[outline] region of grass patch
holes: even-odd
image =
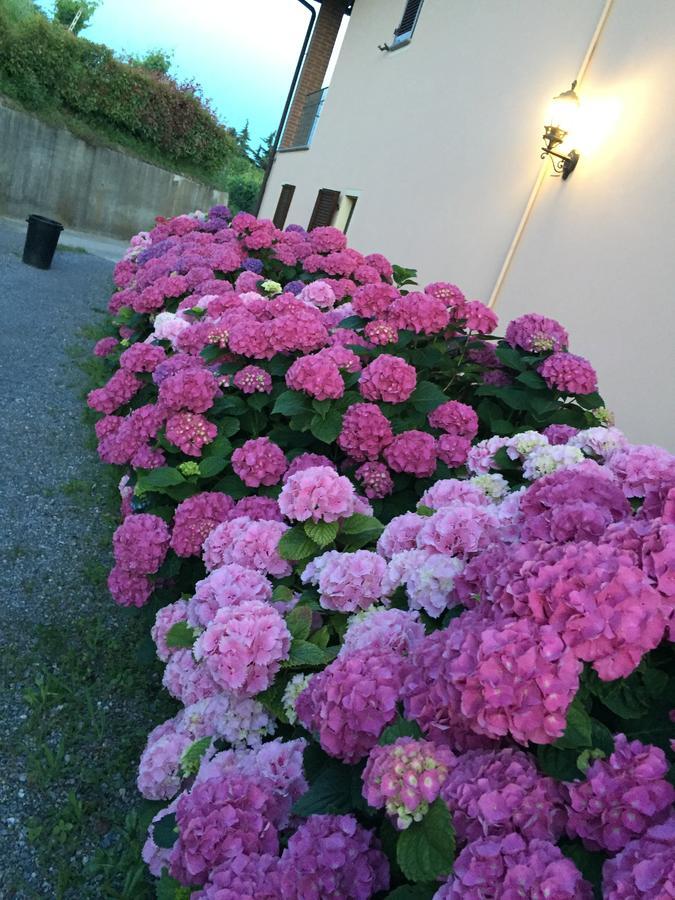
[[[63,624],[36,624],[30,642],[6,645],[0,659],[6,684],[21,686],[28,713],[17,734],[0,736],[0,755],[16,756],[17,736],[25,752],[25,787],[35,812],[28,825],[28,837],[37,854],[40,873],[55,900],[86,900],[96,898],[145,900],[155,894],[140,855],[149,820],[161,805],[142,801],[135,788],[138,761],[151,727],[175,714],[178,706],[161,687],[162,670],[149,635],[156,608],[124,609],[114,607],[106,586],[111,536],[119,517],[118,477],[110,467],[100,467],[96,481],[78,477],[55,488],[65,507],[81,516],[84,552],[78,580],[82,587],[78,597],[53,595],[53,604],[77,605],[77,615],[64,615]],[[98,329],[88,329],[79,336],[84,342],[69,351],[70,360],[80,369],[88,390],[101,374],[101,361],[90,356],[91,340],[99,336]],[[88,412],[72,435],[83,447],[91,442]],[[27,550],[19,544],[11,549],[11,558],[23,559]],[[34,896],[25,885],[16,885],[24,897]],[[24,588],[28,596],[36,587],[26,582]]]

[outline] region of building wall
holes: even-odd
[[[0,97],[0,213],[22,217],[34,213],[54,218],[71,227],[124,238],[152,226],[156,215],[171,216],[227,202],[227,194],[214,190],[185,177],[143,162],[122,152],[91,145],[63,129],[48,126],[36,117],[2,104]]]
[[[378,250],[402,265],[418,266],[422,282],[441,279],[457,282],[470,297],[489,298],[539,170],[542,123],[551,95],[568,88],[582,62],[604,5],[604,0],[573,0],[565,5],[526,0],[425,0],[411,44],[388,54],[376,49],[390,39],[404,5],[403,0],[357,0],[311,149],[278,155],[260,214],[272,215],[283,182],[297,185],[287,221],[306,225],[319,187],[333,188],[359,197],[349,228],[350,243],[367,253]],[[669,113],[675,102],[675,4],[668,0],[615,0],[580,91],[588,125],[579,137],[580,163],[569,181],[546,177],[495,306],[503,321],[530,310],[557,316],[570,329],[573,350],[591,358],[599,371],[601,388],[619,423],[633,440],[661,443],[675,449],[673,351],[675,308],[671,295],[675,276],[675,191],[670,149],[675,138],[675,121]]]

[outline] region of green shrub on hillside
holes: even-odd
[[[10,17],[5,0],[0,1],[0,80],[5,91],[31,110],[61,110],[74,115],[94,127],[111,128],[151,147],[177,166],[188,165],[201,169],[205,174],[218,172],[236,152],[234,138],[226,128],[219,124],[194,84],[179,85],[169,79],[156,77],[150,72],[118,62],[109,48],[77,37],[39,15],[25,17],[19,20]]]

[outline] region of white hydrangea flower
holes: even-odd
[[[495,501],[502,499],[509,491],[509,485],[505,478],[498,472],[493,474],[484,474],[475,476],[469,479],[469,483],[479,488],[486,496]]]
[[[584,461],[585,457],[579,448],[563,445],[553,445],[555,446],[537,447],[525,458],[523,466],[523,474],[526,479],[532,481],[563,468],[567,468]]]
[[[517,434],[510,438],[507,447],[507,455],[512,459],[524,458],[536,448],[541,447],[548,446],[549,442],[546,436],[536,431],[531,430]]]
[[[312,676],[311,674],[297,674],[291,678],[284,691],[282,698],[282,704],[285,713],[290,724],[295,724],[297,720],[297,714],[295,709],[295,705],[298,697],[307,687]]]
[[[598,426],[581,431],[574,435],[568,442],[567,446],[576,447],[585,452],[594,454],[605,460],[616,450],[627,445],[628,440],[621,430],[615,427]]]

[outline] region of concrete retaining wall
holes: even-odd
[[[34,116],[5,105],[0,97],[0,213],[21,217],[35,213],[58,219],[65,225],[82,230],[128,238],[137,231],[151,227],[156,215],[171,216],[200,209],[206,210],[214,204],[227,202],[227,195],[187,178],[141,161],[122,152],[92,145],[76,137],[65,129],[50,127]]]

